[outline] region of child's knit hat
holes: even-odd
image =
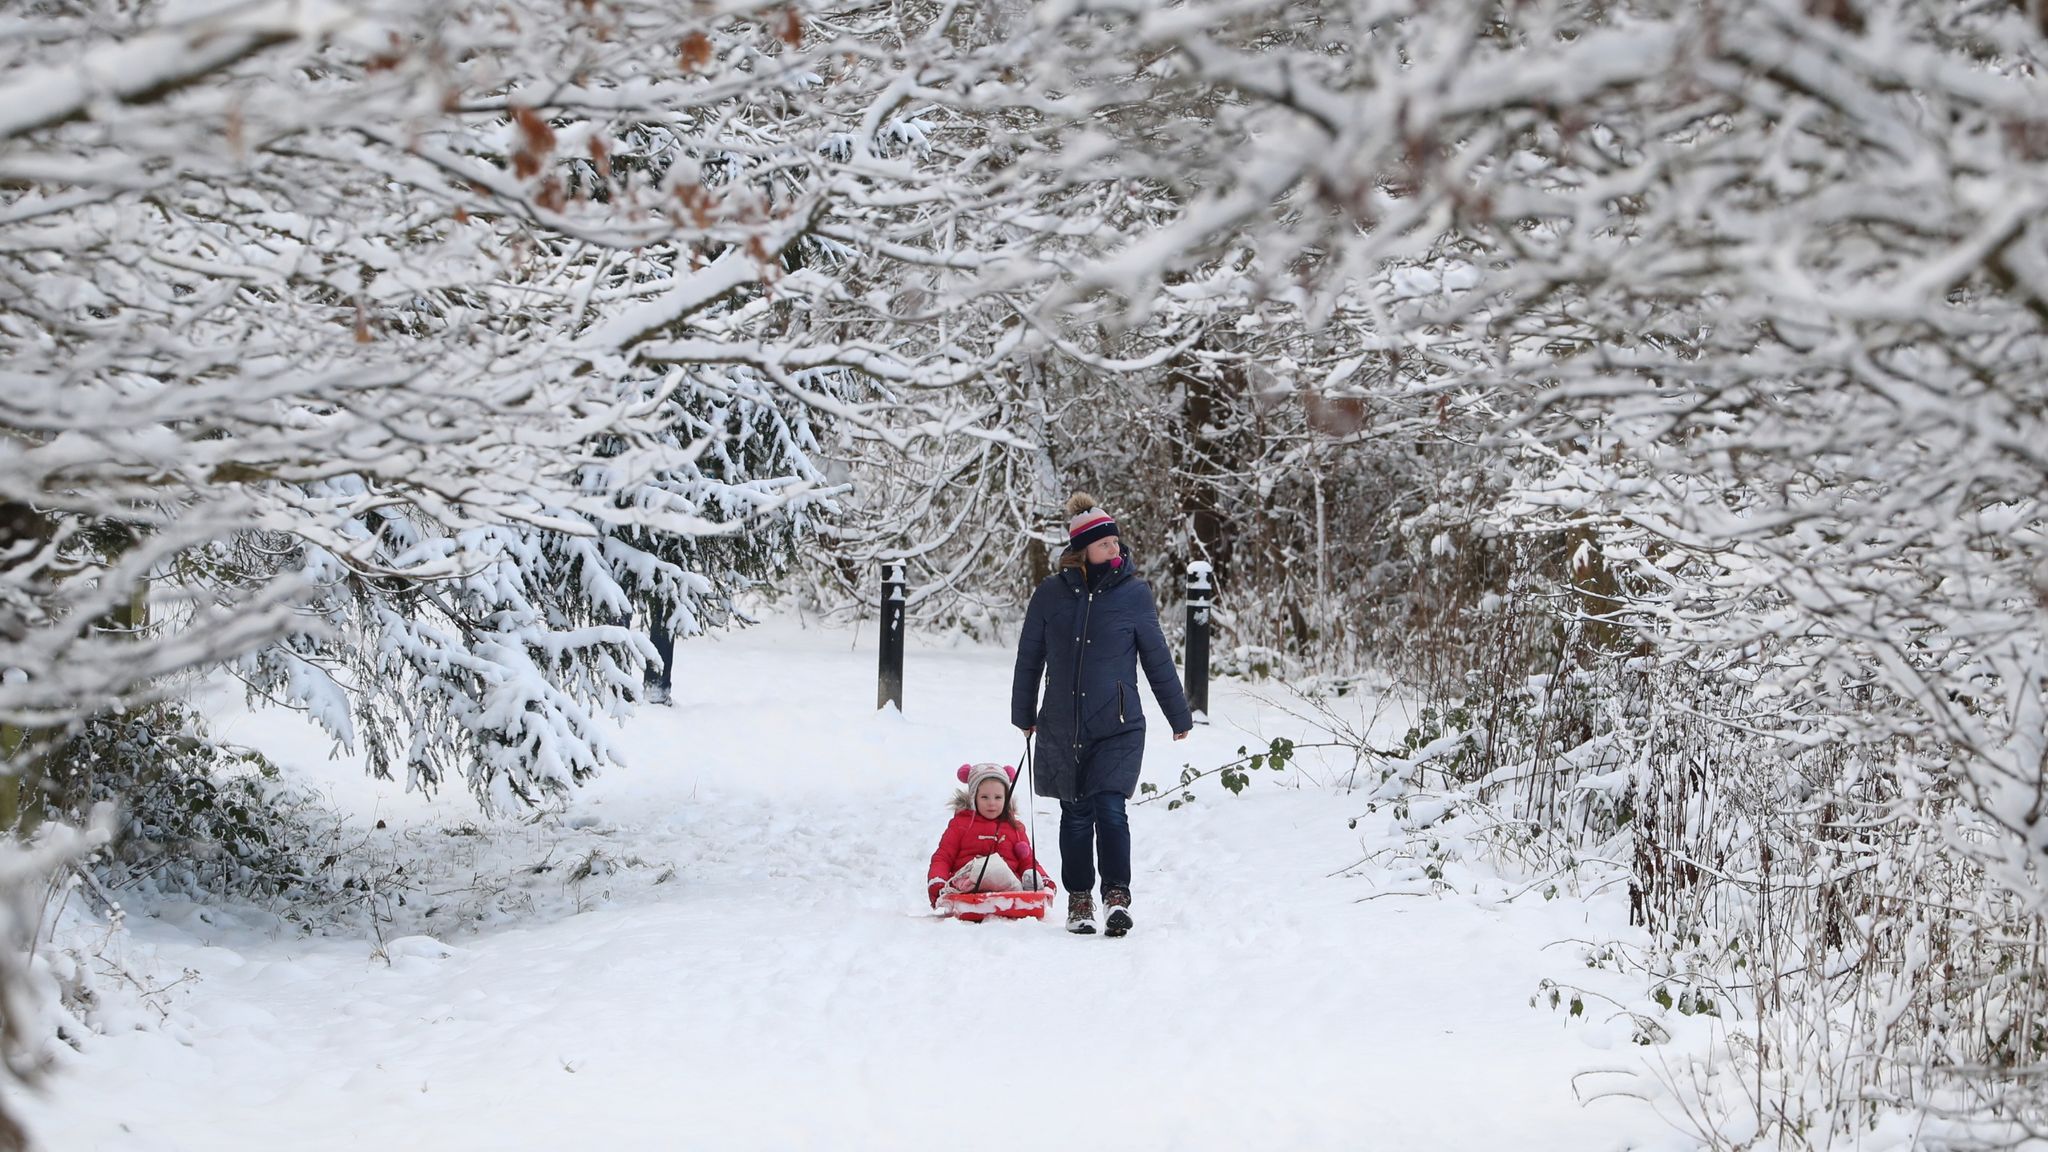
[[[1016,773],[1014,766],[991,763],[962,764],[957,772],[958,777],[966,786],[967,796],[971,799],[978,791],[980,783],[989,779],[1001,780],[1007,795],[1013,789]]]
[[[1070,517],[1068,552],[1080,552],[1095,540],[1119,535],[1116,523],[1111,515],[1097,503],[1093,496],[1085,492],[1076,492],[1066,503],[1065,508]]]

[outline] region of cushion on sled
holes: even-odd
[[[1012,868],[998,854],[974,858],[957,870],[949,881],[949,886],[959,892],[979,891],[984,892],[1014,891],[1022,888],[1023,884]]]
[[[941,896],[935,906],[942,915],[972,922],[991,917],[1010,919],[1032,918],[1043,919],[1053,896],[1049,891],[982,891],[978,892],[956,892]]]

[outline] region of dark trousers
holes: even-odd
[[[1068,892],[1089,892],[1094,886],[1098,858],[1104,892],[1113,887],[1128,890],[1131,878],[1131,845],[1125,795],[1116,791],[1099,791],[1076,800],[1062,800],[1059,839],[1061,854],[1061,882]]]
[[[644,680],[666,691],[672,688],[672,674],[674,655],[674,636],[668,629],[657,622],[650,629],[649,636],[660,657],[660,667],[658,677],[651,663],[646,670]]]

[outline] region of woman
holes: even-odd
[[[1135,680],[1139,661],[1178,741],[1192,728],[1192,716],[1163,635],[1149,587],[1134,574],[1129,551],[1120,542],[1116,521],[1085,492],[1068,499],[1069,541],[1059,570],[1040,584],[1030,602],[1020,638],[1013,683],[1012,722],[1027,734],[1037,733],[1036,794],[1061,800],[1061,881],[1069,892],[1068,931],[1093,934],[1096,866],[1099,859],[1107,936],[1121,936],[1132,928],[1130,841],[1125,803],[1136,791],[1144,748],[1145,722]],[[1044,701],[1038,702],[1041,673],[1045,684]]]

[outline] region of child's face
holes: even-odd
[[[983,818],[992,820],[1001,816],[1006,805],[1007,791],[999,782],[992,779],[982,781],[975,794],[975,806],[978,814]]]

